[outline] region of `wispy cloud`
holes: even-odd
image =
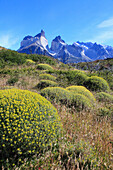
[[[108,30],[108,31],[101,32],[93,38],[87,41],[89,41],[101,43],[106,43],[111,40],[113,40],[113,28],[112,30]]]
[[[16,38],[10,33],[4,34],[6,33],[2,34],[4,33],[0,33],[0,46],[7,47],[5,48],[10,48],[18,42],[18,38],[16,36]]]
[[[110,18],[101,22],[98,26],[98,28],[102,28],[109,27],[113,26],[113,17]]]
[[[101,22],[100,24],[96,25],[95,30],[96,34],[94,33],[93,37],[89,40],[88,41],[100,43],[100,44],[103,43],[109,44],[110,41],[113,40],[113,17],[110,18]]]

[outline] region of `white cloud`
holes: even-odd
[[[100,44],[103,43],[109,44],[110,41],[113,40],[113,17],[112,17],[108,19],[103,21],[98,25],[96,27],[95,31],[99,33],[94,34],[96,33],[94,33],[93,38],[92,38],[89,40],[88,41],[100,43]]]
[[[17,43],[18,39],[19,38],[15,38],[12,34],[8,33],[10,34],[6,33],[8,34],[0,34],[0,46],[7,47],[5,48],[10,48]]]
[[[98,28],[102,28],[109,27],[113,26],[113,17],[110,18],[101,22],[98,26]]]

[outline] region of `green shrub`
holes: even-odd
[[[90,100],[85,96],[81,94],[77,93],[69,92],[71,93],[71,97],[69,101],[68,102],[68,106],[70,107],[74,106],[78,111],[85,109],[85,110],[91,108],[93,106]]]
[[[85,72],[78,70],[67,70],[69,71],[65,70],[67,71],[63,70],[56,70],[53,72],[57,74],[57,79],[56,80],[58,81],[59,85],[63,86],[61,87],[66,87],[70,85],[83,85],[86,80],[88,77],[85,73]]]
[[[40,89],[42,89],[48,87],[54,87],[59,85],[55,82],[50,80],[40,80],[40,81],[37,85],[36,87]]]
[[[49,74],[44,73],[46,74],[40,74],[39,77],[41,79],[50,80],[55,81],[56,79],[57,78]]]
[[[96,97],[98,101],[105,102],[111,102],[112,104],[113,100],[113,95],[111,95],[105,92],[100,92],[96,94]]]
[[[107,81],[100,77],[96,76],[92,76],[88,78],[84,83],[85,87],[93,91],[108,91],[109,90],[109,86],[107,82]]]
[[[50,65],[46,64],[38,64],[37,69],[42,70],[53,70],[53,69]]]
[[[76,93],[79,93],[87,97],[93,102],[95,102],[95,99],[92,93],[87,89],[83,86],[70,86],[66,88],[66,89]]]
[[[69,97],[70,99],[70,92],[64,88],[60,87],[48,87],[46,88],[41,90],[41,95],[45,97],[52,102],[54,102],[54,101],[58,103],[60,102],[64,104],[67,104],[68,100]]]
[[[0,90],[0,168],[1,168],[3,164],[5,168],[7,166],[7,162],[9,162],[10,166],[17,165],[21,164],[24,159],[30,159],[32,156],[42,152],[51,145],[51,142],[53,142],[57,141],[57,137],[58,137],[61,126],[60,120],[56,110],[52,104],[39,94],[25,90],[11,89],[7,90]]]
[[[68,83],[72,85],[83,85],[85,81],[86,81],[88,77],[87,76],[85,73],[85,72],[77,70],[72,70],[74,71],[67,71],[64,76],[64,79],[66,77],[68,79]]]
[[[44,63],[52,65],[56,65],[57,63],[57,62],[54,58],[47,56],[34,54],[30,54],[26,56],[28,57],[26,58],[31,59],[36,62],[40,63]]]
[[[62,75],[58,75],[56,79],[57,83],[58,81],[59,86],[63,87],[64,88],[65,88],[69,85],[68,80],[66,77],[67,76]]]
[[[0,53],[0,59],[5,60],[3,61],[7,63],[5,64],[9,63],[12,64],[10,63],[15,63],[19,65],[23,64],[24,62],[25,64],[26,58],[27,55],[25,54],[21,54],[15,51],[11,50],[1,50]]]
[[[85,108],[88,108],[92,106],[90,100],[88,98],[81,94],[75,94],[71,92],[64,88],[58,87],[48,87],[42,90],[41,91],[41,95],[45,97],[52,102],[56,102],[59,103],[59,102],[68,106],[69,107],[70,107],[74,106],[77,110],[81,110]]]

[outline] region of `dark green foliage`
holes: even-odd
[[[85,80],[86,82],[87,76],[85,73],[85,72],[80,71],[76,70],[72,71],[68,71],[66,76],[68,80],[68,81],[70,84],[83,85],[84,83]]]
[[[88,78],[84,83],[85,87],[93,91],[108,91],[109,90],[109,86],[107,82],[107,81],[100,77],[96,76],[92,76]]]
[[[57,61],[55,59],[48,56],[40,55],[34,54],[30,54],[26,56],[28,57],[26,58],[31,59],[36,62],[40,63],[44,63],[52,65],[56,65],[57,63]]]
[[[5,66],[5,62],[1,57],[0,59],[0,69],[3,69]]]
[[[19,65],[23,64],[24,62],[25,64],[26,58],[26,54],[21,54],[15,51],[9,50],[1,50],[0,53],[0,60],[4,60],[4,62],[8,63],[6,64],[11,63],[15,63]]]
[[[52,65],[56,65],[57,63],[58,62],[54,59],[50,57],[41,55],[31,54],[25,54],[19,53],[15,51],[11,50],[6,50],[2,49],[4,50],[0,50],[0,68],[2,68],[6,65],[20,65],[26,62],[26,59],[30,59],[34,61],[35,62],[42,63],[46,63]]]
[[[108,103],[113,102],[113,95],[111,95],[105,92],[100,92],[96,94],[96,97],[98,101],[103,102],[110,102]]]
[[[54,87],[59,85],[55,82],[50,80],[40,80],[40,81],[36,87],[39,89],[42,89],[48,87]]]
[[[70,70],[66,71],[60,70],[62,71],[57,71],[57,75],[58,75],[57,79],[62,86],[65,87],[66,87],[65,84],[66,83],[68,85],[83,85],[85,81],[86,81],[88,77],[85,73],[85,72],[77,70]],[[64,84],[63,86],[63,82],[65,82]]]

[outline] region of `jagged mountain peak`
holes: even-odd
[[[41,37],[41,36],[45,37],[45,33],[44,30],[40,30],[42,31],[35,36],[36,37]]]
[[[63,41],[60,35],[58,36],[56,36],[54,40],[53,38],[53,41],[65,43],[64,39]]]

